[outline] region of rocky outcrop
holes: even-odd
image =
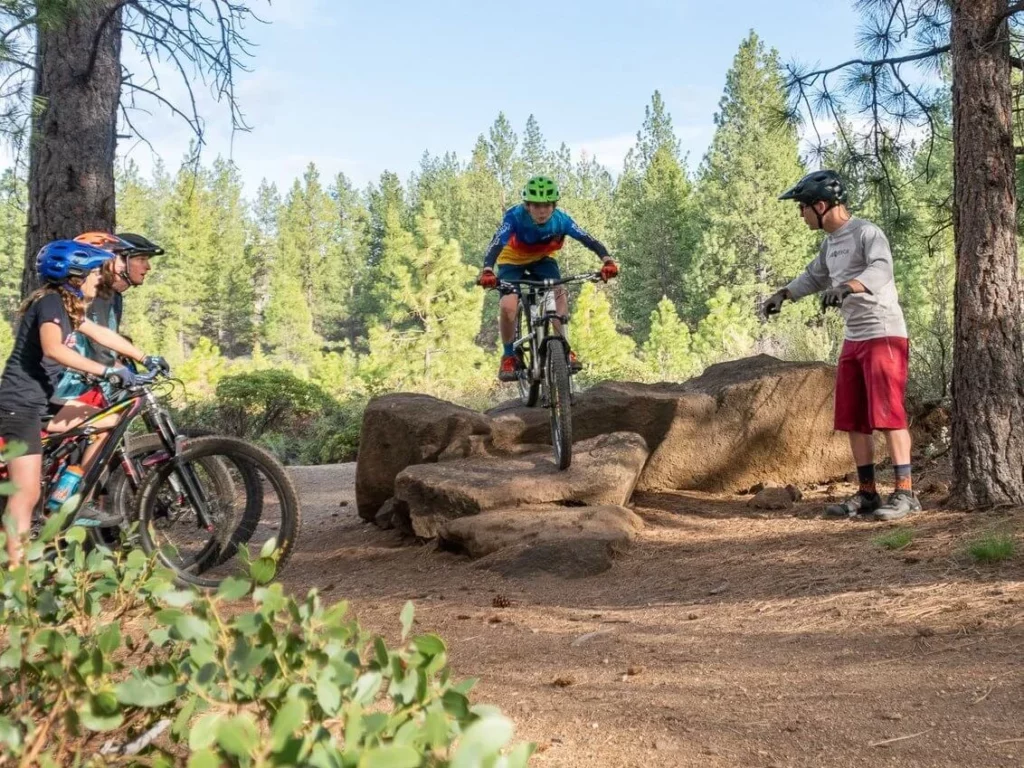
[[[419,537],[430,538],[437,536],[448,521],[490,510],[543,505],[594,507],[605,505],[625,505],[632,495],[635,484],[648,457],[647,444],[638,434],[614,432],[575,444],[573,463],[566,471],[558,471],[550,449],[516,456],[462,459],[406,467],[395,480],[395,500],[407,510],[413,532]]]
[[[395,394],[376,398],[367,405],[362,422],[356,478],[356,499],[359,516],[371,522],[385,502],[394,495],[394,478],[407,466],[435,462],[441,459],[466,457],[482,451],[491,434],[490,418],[483,414],[430,396],[415,394]]]

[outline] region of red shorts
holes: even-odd
[[[106,407],[107,403],[103,391],[98,387],[93,387],[79,395],[75,400],[80,403],[100,408]]]
[[[834,425],[836,430],[869,434],[876,430],[906,429],[908,425],[904,402],[907,379],[909,350],[908,339],[900,337],[883,337],[861,341],[844,340],[836,376]]]

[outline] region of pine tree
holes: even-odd
[[[650,332],[647,340],[643,346],[641,356],[652,377],[659,381],[684,381],[699,372],[700,362],[693,353],[690,330],[684,322],[679,319],[674,303],[664,295],[652,315],[650,321]]]
[[[642,367],[634,354],[636,345],[633,339],[618,332],[612,317],[610,301],[604,291],[598,291],[593,283],[586,283],[570,309],[569,341],[584,367],[578,377],[582,384],[608,379],[637,379],[642,372]]]
[[[704,366],[723,361],[736,359],[746,356],[753,350],[758,330],[758,324],[744,297],[738,298],[725,287],[720,287],[708,303],[708,313],[699,323],[693,343],[693,349]]]
[[[780,118],[786,110],[786,93],[776,51],[768,51],[753,31],[742,43],[727,76],[725,91],[715,118],[716,132],[702,167],[696,195],[702,238],[688,280],[699,292],[698,306],[710,300],[723,285],[755,315],[763,300],[780,285],[795,276],[815,254],[815,237],[798,218],[794,205],[778,201],[777,196],[805,173],[799,159],[796,128]]]
[[[328,299],[337,299],[337,281],[340,277],[340,244],[339,221],[337,204],[320,182],[319,172],[314,164],[309,163],[301,181],[295,181],[284,202],[278,221],[279,268],[288,270],[298,277],[304,298],[310,309],[317,335],[323,337],[336,332],[339,306]]]
[[[545,140],[535,116],[531,114],[527,121],[523,140],[521,170],[520,177],[517,181],[516,188],[521,188],[529,177],[537,175],[550,175],[550,159]]]
[[[692,304],[685,278],[693,245],[694,235],[689,212],[690,187],[685,168],[679,156],[679,144],[659,93],[655,91],[635,147],[628,154],[624,171],[615,193],[616,211],[617,253],[622,264],[618,293],[620,316],[638,338],[646,338],[651,317],[661,296],[667,296],[685,315],[690,316]]]
[[[210,230],[209,252],[212,257],[206,262],[203,277],[207,290],[201,309],[206,320],[204,330],[229,357],[250,353],[254,341],[254,331],[252,323],[252,307],[255,301],[255,269],[246,252],[246,205],[242,198],[242,182],[237,166],[232,162],[218,158],[214,161],[209,180]]]
[[[328,311],[324,313],[328,323],[326,336],[329,341],[343,340],[350,347],[355,345],[359,337],[366,334],[366,322],[360,311],[362,297],[360,291],[365,290],[369,255],[369,212],[360,193],[356,191],[349,180],[343,173],[339,173],[329,191],[335,210],[336,223],[334,258],[327,271],[326,303]]]
[[[522,176],[520,160],[517,153],[518,137],[504,113],[500,113],[489,131],[489,138],[487,144],[487,166],[502,191],[501,206],[503,210],[518,202],[516,183]]]
[[[399,387],[417,386],[433,392],[457,391],[469,380],[479,380],[485,355],[474,341],[479,329],[483,295],[472,283],[477,271],[463,263],[457,242],[443,239],[433,205],[428,201],[415,221],[414,232],[404,229],[393,212],[387,223],[380,268],[381,287],[384,294],[379,301],[386,322],[371,328],[369,336],[370,355],[362,364],[367,377],[378,386]]]
[[[266,340],[264,324],[266,312],[271,299],[271,279],[277,252],[278,228],[278,219],[282,203],[277,187],[263,179],[258,189],[251,215],[247,248],[247,257],[253,268],[253,284],[254,288],[252,314],[252,324],[256,332],[257,344]]]
[[[165,248],[167,255],[154,278],[148,316],[156,333],[159,346],[174,363],[184,360],[198,340],[205,320],[202,308],[209,305],[211,293],[216,288],[207,284],[206,277],[219,256],[213,246],[212,229],[213,212],[209,187],[209,171],[195,167],[187,158],[172,182],[169,194],[163,202],[162,217],[166,223]]]
[[[448,239],[457,238],[464,200],[461,193],[460,178],[462,169],[455,153],[450,152],[441,157],[436,157],[424,152],[419,169],[410,185],[413,209],[418,213],[422,213],[424,203],[428,200],[433,202],[436,213],[441,223],[443,236]]]

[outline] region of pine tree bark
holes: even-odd
[[[113,231],[115,220],[114,161],[115,157],[117,114],[121,85],[121,2],[117,0],[94,0],[76,5],[59,24],[39,25],[34,93],[37,112],[33,120],[29,152],[29,209],[22,291],[24,296],[38,285],[34,260],[40,247],[53,239],[72,238],[86,230]]]
[[[954,334],[952,456],[954,475],[952,502],[965,508],[1024,503],[1024,347],[1021,336],[1024,314],[1017,258],[1015,164],[1011,118],[1012,102],[1007,24],[998,22],[1007,9],[1007,0],[955,0],[952,4],[951,47],[953,95],[954,167],[954,228],[957,265]]]

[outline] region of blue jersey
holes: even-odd
[[[609,256],[607,248],[583,229],[564,211],[556,209],[548,221],[541,225],[535,224],[524,203],[509,209],[505,214],[501,225],[487,249],[484,261],[484,268],[493,268],[495,263],[524,265],[551,256],[563,247],[565,236],[572,237],[603,259]]]

